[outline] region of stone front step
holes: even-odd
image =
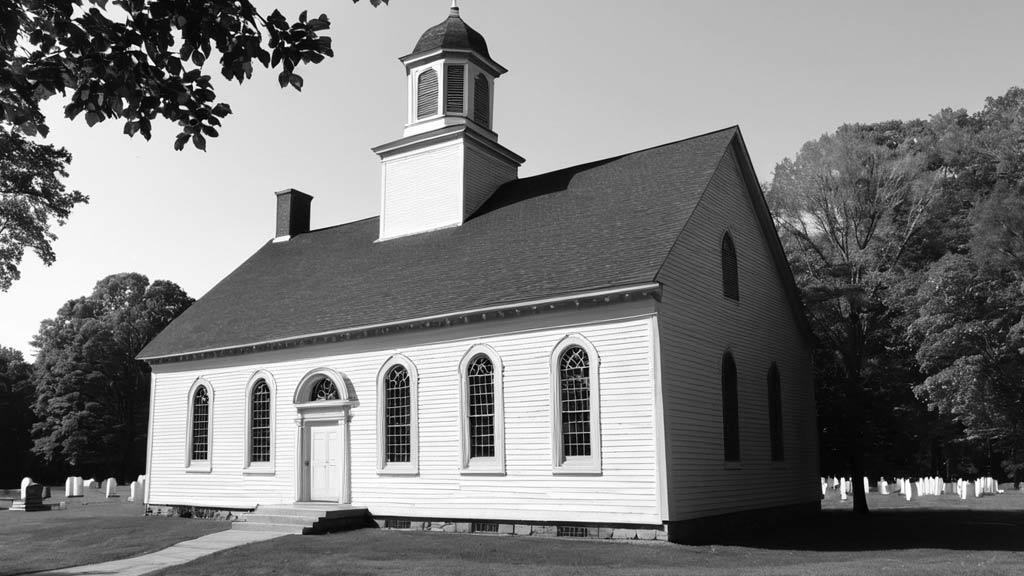
[[[297,534],[319,534],[336,531],[341,531],[366,527],[369,522],[367,508],[316,503],[297,503],[293,505],[279,505],[259,506],[254,512],[243,515],[241,519],[233,523],[232,529],[255,531],[270,531]]]

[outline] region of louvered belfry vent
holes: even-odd
[[[451,65],[447,67],[446,90],[446,112],[451,113],[464,114],[465,70],[465,66],[461,65]]]
[[[483,126],[489,128],[490,126],[490,93],[488,79],[482,74],[478,74],[475,79],[474,86],[474,120]]]
[[[437,72],[432,69],[428,69],[418,77],[417,92],[417,120],[422,119],[438,114],[438,109],[439,86]]]

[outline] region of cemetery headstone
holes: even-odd
[[[27,512],[49,510],[49,506],[43,504],[43,500],[44,486],[35,483],[31,483],[22,487],[21,494],[21,499],[13,502],[10,511],[25,511]]]
[[[33,480],[29,477],[24,477],[20,484],[20,499],[25,501],[26,497],[26,489],[28,486],[33,484]]]
[[[105,494],[106,498],[111,498],[118,497],[116,490],[117,488],[117,483],[115,479],[111,477],[105,481]]]
[[[129,499],[130,502],[135,502],[137,498],[138,492],[137,494],[138,485],[138,481],[133,481],[129,486],[130,490],[130,494]]]

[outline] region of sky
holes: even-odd
[[[1023,2],[943,0],[778,1],[668,0],[461,0],[461,17],[486,38],[492,58],[510,70],[496,82],[493,125],[501,143],[526,159],[519,176],[527,176],[667,143],[735,125],[741,128],[759,179],[768,181],[776,163],[797,153],[801,145],[845,123],[924,118],[944,108],[979,110],[987,98],[1024,84]],[[275,72],[260,69],[242,86],[220,79],[217,95],[233,107],[219,138],[208,140],[207,151],[173,151],[174,125],[157,125],[151,141],[123,136],[121,122],[110,121],[91,127],[63,119],[60,97],[45,103],[51,133],[45,141],[68,149],[74,157],[66,184],[90,196],[57,231],[56,262],[47,268],[30,252],[21,265],[22,278],[0,296],[0,344],[34,356],[30,342],[43,319],[53,317],[63,302],[90,293],[96,282],[111,273],[134,272],[175,282],[197,299],[274,236],[275,191],[293,187],[312,195],[312,228],[321,228],[378,215],[380,202],[380,161],[370,148],[401,138],[405,120],[406,78],[398,58],[409,53],[424,30],[446,19],[451,0],[396,0],[374,9],[367,0],[255,0],[265,15],[277,7],[292,20],[303,9],[331,17],[335,57],[303,70],[304,91],[278,88]],[[212,57],[209,74],[221,78]]]

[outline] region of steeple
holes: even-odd
[[[446,19],[423,33],[410,54],[400,58],[407,75],[407,118],[402,139],[374,148],[382,161],[382,199],[380,240],[461,224],[504,182],[515,179],[523,159],[498,143],[498,135],[493,130],[494,81],[508,70],[492,59],[483,36],[464,22],[455,0]]]

